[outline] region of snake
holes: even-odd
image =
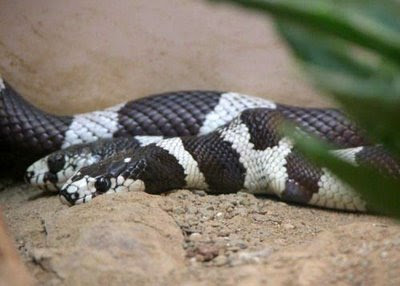
[[[198,90],[167,92],[153,95],[122,103],[106,109],[68,116],[46,113],[26,100],[9,84],[0,77],[0,148],[4,150],[24,155],[29,154],[38,159],[27,168],[25,174],[26,182],[44,190],[58,193],[62,202],[71,205],[89,202],[97,196],[122,192],[145,192],[151,194],[159,194],[178,189],[203,190],[211,194],[224,194],[242,191],[258,195],[273,195],[286,202],[334,209],[354,211],[365,211],[369,209],[364,199],[347,184],[339,179],[326,168],[317,166],[311,162],[300,153],[291,139],[279,130],[282,123],[290,121],[299,129],[331,143],[331,153],[355,165],[373,166],[395,178],[400,175],[400,165],[382,146],[371,143],[363,130],[358,127],[339,109],[303,107],[280,104],[267,99],[234,92]]]

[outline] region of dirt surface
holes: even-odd
[[[187,0],[121,0],[117,2],[106,0],[43,0],[31,1],[1,0],[0,5],[0,74],[28,100],[46,111],[58,114],[71,114],[95,110],[137,98],[161,92],[194,89],[232,91],[261,96],[284,103],[293,104],[326,106],[327,102],[318,96],[289,56],[287,50],[277,34],[272,23],[264,15],[250,12],[231,5],[212,5],[211,1]]]
[[[259,285],[400,285],[400,226],[389,219],[372,215],[338,212],[286,204],[267,197],[257,197],[244,193],[217,196],[207,195],[201,191],[178,190],[162,196],[158,196],[141,193],[125,193],[99,197],[88,204],[70,207],[61,204],[57,196],[47,196],[27,185],[4,182],[0,185],[0,202],[8,225],[15,238],[18,249],[29,270],[41,285]]]
[[[61,204],[57,196],[47,196],[24,184],[0,181],[0,205],[23,260],[40,285],[300,285],[400,285],[400,227],[389,219],[370,215],[339,212],[290,205],[271,199],[242,193],[212,197],[202,192],[177,191],[164,196],[155,196],[142,193],[127,193],[100,197],[85,205],[70,207]],[[0,72],[24,97],[36,105],[54,113],[76,113],[95,109],[157,92],[186,89],[205,89],[230,90],[268,97],[279,102],[307,106],[325,106],[326,102],[316,94],[293,64],[284,45],[264,17],[225,6],[208,6],[205,1],[158,0],[154,1],[119,1],[119,6],[110,1],[58,1],[42,0],[38,1],[3,1],[0,11],[2,22],[0,26]]]

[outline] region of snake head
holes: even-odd
[[[37,161],[30,166],[28,168],[25,173],[25,181],[42,189],[49,191],[58,191],[60,186],[59,182],[63,183],[63,177],[74,174],[73,168],[69,168],[67,162],[69,162],[70,158],[60,152],[55,152]]]
[[[79,148],[75,147],[57,151],[37,161],[30,166],[28,168],[25,173],[25,181],[28,183],[47,191],[59,191],[60,189],[70,177],[74,175],[80,168],[87,166],[99,161],[99,157],[84,148]]]
[[[140,178],[141,174],[145,171],[147,165],[144,159],[133,161],[129,156],[119,160],[112,157],[98,163],[82,168],[74,176],[73,175],[61,189],[60,194],[60,198],[62,202],[71,205],[88,202],[98,195],[128,191],[144,191],[145,187],[144,183]]]

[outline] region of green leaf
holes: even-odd
[[[368,134],[373,141],[381,143],[395,155],[400,158],[400,91],[400,2],[387,0],[310,0],[306,1],[290,0],[225,0],[274,16],[279,31],[317,85],[340,104],[343,108]],[[337,158],[326,150],[326,146],[313,139],[303,137],[297,139],[298,145],[313,161],[329,168],[340,178],[362,194],[372,206],[381,211],[400,217],[400,182],[394,179],[384,176],[376,170],[361,166],[354,166]]]
[[[269,13],[277,18],[291,22],[305,27],[309,27],[322,32],[345,40],[380,53],[400,65],[400,38],[398,33],[400,25],[399,13],[400,9],[400,5],[396,1],[382,0],[378,1],[368,0],[329,1],[325,0],[310,0],[306,1],[290,0],[220,0],[218,1],[232,2],[262,12]]]
[[[358,52],[351,50],[347,42],[341,39],[327,35],[313,29],[303,27],[284,20],[276,20],[278,29],[290,46],[295,54],[303,63],[337,71],[352,76],[356,76],[360,78],[369,78],[373,76],[378,72],[377,67],[377,61],[381,61],[372,54],[364,54],[364,58],[360,59],[354,55]]]
[[[296,143],[296,148],[305,154],[313,162],[322,167],[325,167],[332,171],[338,178],[345,182],[355,190],[359,191],[364,199],[368,201],[368,208],[382,213],[400,218],[400,182],[392,178],[386,176],[382,176],[382,172],[363,166],[355,166],[335,156],[328,151],[330,147],[322,143],[314,137],[301,135],[292,128],[286,128],[286,132]]]
[[[308,29],[298,28],[290,24],[279,22],[279,29],[288,41],[305,68],[312,76],[316,85],[328,92],[357,123],[361,127],[366,130],[373,141],[383,144],[396,155],[400,158],[400,130],[395,123],[400,122],[400,71],[395,67],[383,69],[381,63],[368,64],[348,54],[345,50],[346,45],[336,40],[322,36],[312,40],[313,33]]]
[[[358,124],[359,126],[363,128],[374,141],[382,144],[389,149],[400,158],[400,128],[397,127],[400,120],[400,95],[398,86],[389,84],[375,79],[362,80],[345,76],[342,74],[310,67],[308,70],[313,76],[317,84],[329,93]]]

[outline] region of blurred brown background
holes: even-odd
[[[323,101],[306,82],[276,34],[270,21],[266,20],[265,16],[247,12],[228,5],[212,5],[206,1],[194,0],[120,0],[116,1],[100,0],[0,0],[0,73],[26,98],[45,110],[62,114],[69,114],[104,107],[137,97],[159,92],[184,89],[208,89],[229,90],[267,97],[281,102],[299,105],[323,105]]]

